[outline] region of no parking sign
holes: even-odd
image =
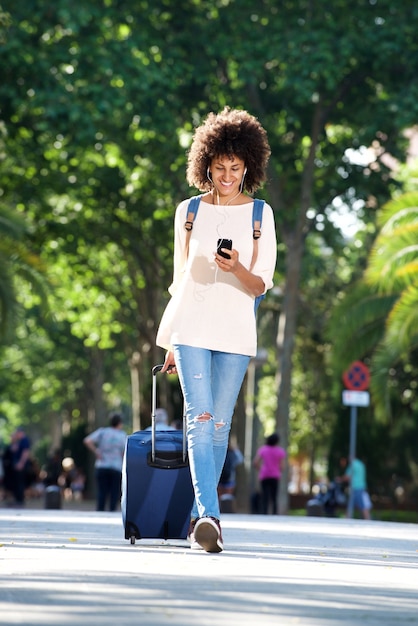
[[[350,412],[350,458],[354,460],[356,452],[357,407],[361,406],[365,407],[369,406],[369,394],[366,390],[368,389],[370,380],[370,373],[368,367],[360,361],[355,361],[343,375],[343,381],[346,387],[343,393],[343,405],[351,407]],[[347,517],[352,519],[354,506],[353,491],[351,488],[347,508]]]
[[[351,364],[348,370],[344,372],[343,377],[343,381],[347,389],[353,391],[364,391],[368,389],[370,380],[370,375],[369,368],[365,364],[360,361],[356,361]]]

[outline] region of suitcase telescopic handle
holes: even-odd
[[[155,416],[157,405],[157,386],[156,375],[163,369],[163,364],[156,364],[152,369],[152,405],[151,428],[151,453],[152,461],[155,462],[156,456],[156,447],[155,443],[156,435],[155,420]],[[185,464],[187,457],[186,428],[186,419],[185,417],[186,413],[185,404],[183,404],[183,442],[182,459]]]

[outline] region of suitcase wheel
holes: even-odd
[[[130,538],[130,543],[131,545],[135,545],[136,537],[133,535],[131,535]]]

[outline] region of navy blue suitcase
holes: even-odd
[[[156,365],[152,371],[152,430],[138,431],[127,437],[122,474],[122,494],[121,507],[126,539],[134,544],[136,539],[147,538],[176,539],[186,539],[194,495],[191,479],[187,453],[185,425],[183,420],[183,430],[156,431],[155,426],[156,392],[156,375],[161,369],[163,365]]]

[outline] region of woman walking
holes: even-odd
[[[225,108],[220,114],[210,113],[202,125],[196,129],[188,157],[187,181],[202,192],[197,215],[190,212],[190,198],[180,203],[175,213],[174,276],[169,291],[172,296],[163,315],[157,335],[157,344],[167,350],[163,371],[178,373],[186,406],[188,448],[195,500],[191,514],[189,537],[192,549],[203,549],[209,552],[221,552],[223,548],[217,487],[225,459],[234,408],[251,356],[255,356],[257,349],[256,322],[254,308],[256,298],[272,287],[276,258],[276,239],[273,213],[269,204],[264,204],[262,223],[253,224],[253,198],[248,195],[255,192],[264,181],[270,150],[266,133],[256,118],[244,111]]]

